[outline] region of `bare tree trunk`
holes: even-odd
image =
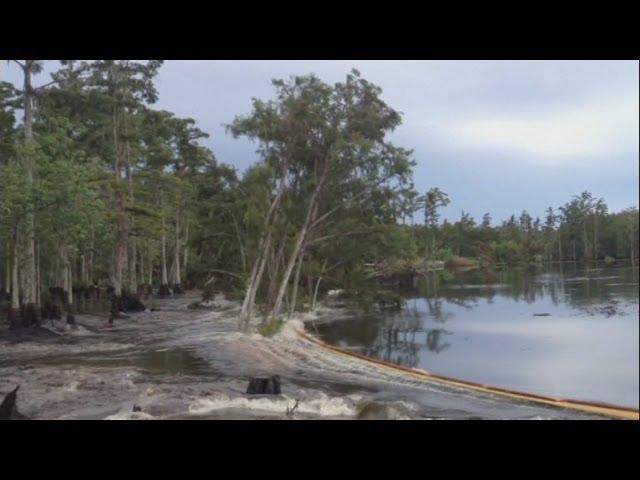
[[[310,311],[312,312],[314,311],[316,307],[317,297],[319,289],[320,284],[327,264],[327,259],[324,260],[320,274],[316,283],[316,284],[312,300],[310,307]]]
[[[93,284],[94,280],[94,233],[92,230],[91,237],[89,255],[88,264],[87,279],[87,283]]]
[[[7,246],[5,264],[6,264],[5,275],[5,280],[4,287],[7,293],[11,291],[11,258],[9,250],[8,245]]]
[[[304,245],[310,225],[317,212],[317,208],[321,191],[322,191],[328,170],[328,164],[326,164],[322,176],[310,199],[304,224],[299,233],[295,243],[293,251],[290,256],[288,263],[281,280],[280,286],[271,315],[274,316],[279,314],[282,308],[282,304],[288,285],[290,277],[299,254]]]
[[[137,242],[135,237],[130,237],[130,252],[129,259],[130,257],[129,268],[129,290],[131,294],[135,296],[138,294],[137,267]],[[133,227],[134,223],[134,219],[131,219],[131,226]]]
[[[588,237],[586,223],[586,219],[583,223],[583,235],[584,251],[583,256],[585,260],[589,258],[588,243]]]
[[[633,268],[634,264],[634,243],[635,245],[634,238],[634,231],[633,224],[630,230],[630,253],[631,265]]]
[[[297,257],[302,246],[307,233],[306,225],[299,233],[292,253],[289,258],[288,262],[280,282],[278,293],[275,300],[271,315],[274,316],[279,314],[282,309],[282,303],[288,287],[289,280],[297,259]]]
[[[126,259],[126,255],[125,244],[120,240],[116,246],[116,250],[114,255],[113,274],[112,282],[114,290],[114,295],[119,298],[122,296],[122,278],[123,266]]]
[[[293,289],[291,297],[291,302],[289,310],[289,316],[294,315],[297,301],[298,287],[301,269],[302,264],[304,260],[304,255],[305,253],[303,248],[300,252],[297,263],[295,275],[294,276]]]
[[[24,264],[22,270],[22,277],[24,282],[23,309],[23,322],[27,324],[39,324],[39,305],[37,304],[36,285],[35,244],[35,219],[33,210],[30,204],[25,215]],[[27,189],[31,190],[33,183],[34,160],[31,149],[33,145],[33,91],[31,82],[32,70],[35,64],[35,60],[25,60],[23,69],[24,77],[24,122],[25,142],[28,149],[24,158],[24,163],[26,171]]]
[[[60,249],[60,256],[62,261],[63,273],[63,288],[66,293],[66,320],[68,324],[75,324],[73,297],[73,276],[72,263],[69,254],[69,249],[63,245]]]
[[[258,267],[253,281],[250,283],[249,288],[245,296],[245,301],[242,308],[240,316],[240,323],[242,327],[246,327],[248,324],[252,315],[255,302],[255,298],[263,275],[268,255],[271,245],[271,232],[267,236],[265,245],[263,247],[259,264],[254,264],[254,268]]]
[[[262,258],[266,255],[265,249],[265,245],[259,245],[258,255],[253,265],[251,275],[248,282],[239,317],[239,322],[241,326],[246,326],[249,322],[253,305],[254,296],[252,293],[255,286]]]
[[[244,299],[239,318],[240,325],[244,328],[248,325],[252,312],[257,290],[260,284],[264,270],[267,255],[271,245],[271,224],[285,189],[285,178],[284,174],[280,180],[277,192],[275,197],[271,204],[264,223],[263,230],[258,246],[256,258],[253,265],[251,275],[248,282]]]
[[[67,270],[68,274],[68,281],[67,302],[68,306],[67,311],[67,317],[66,319],[68,324],[75,324],[75,315],[74,317],[75,308],[73,298],[73,270],[70,264]]]
[[[11,328],[17,328],[20,324],[20,305],[19,288],[18,267],[19,257],[17,235],[14,233],[13,259],[11,273],[11,306],[9,312],[9,320]]]
[[[558,234],[558,261],[562,261],[562,245],[561,238],[560,234]]]
[[[132,295],[137,296],[138,285],[136,268],[137,256],[137,242],[135,236],[135,220],[132,215],[129,215],[129,230],[128,243],[131,248],[128,256],[129,290]],[[125,106],[122,113],[125,141],[125,154],[126,170],[128,185],[129,202],[132,207],[135,203],[133,184],[133,175],[130,152],[130,141],[128,136],[127,111]]]
[[[149,261],[149,269],[148,286],[151,288],[153,284],[153,267],[154,269],[153,262],[152,249],[148,247]]]
[[[168,287],[168,275],[167,271],[166,252],[166,236],[163,232],[162,239],[162,269],[161,284],[163,285],[167,285]]]
[[[40,243],[38,242],[36,250],[36,260],[35,264],[36,268],[36,305],[38,309],[38,314],[40,314],[39,309],[40,304],[41,306],[41,282],[40,259]]]
[[[598,245],[597,241],[598,235],[597,220],[597,216],[594,216],[594,235],[593,240],[594,238],[593,246],[593,250],[594,250],[593,254],[594,258],[594,262],[597,262]]]
[[[236,231],[237,237],[238,247],[239,247],[242,264],[243,272],[246,272],[247,268],[246,256],[239,227],[236,219],[234,215],[231,215],[233,220]],[[185,259],[185,271],[186,269],[186,257]],[[186,246],[185,248],[185,257],[186,255]]]
[[[186,223],[185,230],[184,248],[183,259],[183,270],[186,277],[187,274],[188,255],[189,249],[188,251],[189,233],[189,224],[191,224],[187,221]]]
[[[181,272],[180,249],[180,223],[179,225],[180,210],[176,211],[175,232],[175,238],[174,263],[175,267],[174,280],[174,293],[182,293],[181,283]]]
[[[284,253],[286,245],[286,233],[280,242],[280,246],[278,247],[277,251],[273,251],[269,257],[269,261],[267,265],[268,286],[266,291],[267,295],[267,301],[265,306],[270,310],[273,306],[273,301],[275,300],[278,289],[278,281],[280,269],[284,267]]]
[[[123,266],[126,259],[126,243],[128,239],[127,229],[125,225],[128,223],[127,215],[124,206],[124,202],[123,195],[120,191],[121,176],[119,156],[119,147],[117,127],[117,109],[114,98],[114,104],[112,110],[112,130],[114,149],[114,163],[115,185],[118,208],[117,219],[118,238],[114,254],[113,273],[112,283],[114,290],[115,302],[118,302],[122,295]]]
[[[145,279],[144,260],[144,253],[141,247],[141,252],[140,250],[138,265],[139,263],[139,269],[140,283],[143,284],[145,283]],[[142,293],[146,293],[146,290],[145,292]]]
[[[82,286],[86,287],[88,285],[87,272],[86,260],[86,256],[83,252],[80,257],[81,267],[80,266],[81,274],[81,282]]]

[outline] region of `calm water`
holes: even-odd
[[[399,313],[378,312],[363,314],[345,320],[320,324],[317,328],[325,341],[358,350],[365,354],[406,366],[422,368],[436,373],[529,392],[639,407],[639,345],[638,268],[622,267],[584,268],[564,265],[547,268],[537,272],[513,271],[484,272],[478,271],[456,274],[453,280],[447,282],[423,279],[417,282],[414,291],[404,294],[407,300],[406,307]]]

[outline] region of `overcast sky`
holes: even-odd
[[[226,135],[223,124],[231,122],[236,115],[250,112],[251,97],[270,98],[274,94],[270,79],[313,72],[327,82],[341,81],[351,68],[357,68],[365,78],[382,87],[384,101],[403,114],[403,123],[391,137],[395,144],[414,150],[417,162],[414,177],[416,187],[423,192],[432,187],[438,187],[450,195],[451,202],[442,215],[451,220],[458,218],[462,210],[469,212],[479,221],[485,212],[490,212],[495,222],[526,209],[534,216],[542,215],[547,206],[557,207],[585,189],[605,199],[612,211],[638,205],[639,157],[639,66],[637,61],[265,61],[165,61],[157,80],[160,96],[157,107],[175,112],[178,116],[194,118],[211,137],[207,142],[219,160],[234,165],[240,172],[256,161],[255,145]],[[14,81],[19,78],[17,67],[4,64],[0,71],[0,79]],[[42,75],[35,84],[44,83],[49,75]],[[58,62],[49,62],[52,69]]]

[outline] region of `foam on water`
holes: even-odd
[[[189,414],[202,415],[218,410],[226,410],[239,409],[282,414],[286,415],[287,409],[292,410],[296,403],[296,399],[286,395],[278,396],[262,396],[254,398],[243,396],[234,397],[221,393],[213,397],[198,399],[189,406]],[[356,401],[362,398],[349,396],[337,397],[331,397],[320,391],[314,399],[298,400],[298,405],[295,410],[296,413],[306,414],[323,417],[354,417],[357,412]]]
[[[117,413],[106,417],[105,416],[105,420],[152,420],[157,418],[154,416],[144,412],[121,411]]]

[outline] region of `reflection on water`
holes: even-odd
[[[637,407],[639,403],[638,268],[624,267],[583,268],[563,265],[536,272],[523,270],[475,271],[459,274],[450,282],[438,281],[437,277],[421,279],[416,290],[405,293],[408,306],[400,313],[383,312],[358,316],[352,319],[319,325],[320,332],[327,342],[358,348],[365,354],[406,366],[423,368],[432,372],[524,391],[606,402]]]

